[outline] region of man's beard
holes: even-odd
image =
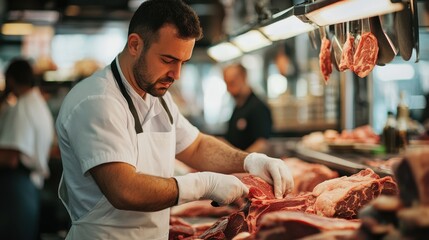
[[[173,83],[174,79],[169,77],[165,77],[158,80],[152,83],[150,81],[152,78],[148,72],[148,67],[144,58],[145,54],[142,50],[141,55],[137,61],[137,62],[133,67],[133,74],[137,84],[141,89],[153,96],[157,97],[161,97],[167,92],[168,88],[155,88],[156,84],[159,83]]]

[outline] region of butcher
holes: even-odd
[[[170,207],[199,199],[208,199],[221,205],[225,205],[246,196],[249,190],[239,179],[229,173],[246,172],[259,177],[274,185],[275,196],[280,199],[293,189],[293,177],[284,161],[258,153],[249,153],[230,147],[214,137],[202,133],[184,118],[167,90],[179,78],[182,66],[190,60],[195,42],[203,36],[197,14],[187,5],[180,0],[149,0],[143,2],[133,15],[129,25],[127,42],[122,52],[106,67],[74,86],[63,101],[56,123],[56,127],[63,166],[63,174],[59,189],[59,194],[73,222],[66,239],[168,239]],[[180,176],[173,176],[175,158],[200,171]]]

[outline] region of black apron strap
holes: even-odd
[[[171,124],[173,124],[173,118],[169,109],[165,101],[162,97],[159,97],[159,101],[160,99],[161,104],[166,111],[167,113]]]
[[[114,59],[111,64],[111,68],[115,79],[118,84],[122,94],[125,98],[128,104],[130,110],[134,118],[135,122],[135,129],[137,134],[142,133],[143,131],[136,109],[129,95],[126,90],[124,85],[122,82],[116,63],[115,59]]]
[[[128,104],[130,110],[132,114],[135,121],[135,129],[137,134],[142,133],[143,131],[137,112],[137,111],[131,99],[131,98],[127,92],[123,83],[122,82],[116,63],[115,59],[114,59],[111,64],[111,68],[115,79],[120,89],[122,94],[125,98]],[[165,101],[162,97],[159,97],[161,104],[166,111],[168,115],[171,124],[173,124],[173,118],[169,109]]]

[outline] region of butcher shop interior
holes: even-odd
[[[228,205],[216,206],[209,198],[171,206],[168,239],[223,239],[246,240],[279,239],[410,239],[429,239],[429,0],[183,0],[198,16],[204,36],[195,42],[191,58],[181,68],[180,76],[168,90],[181,115],[202,133],[210,135],[246,152],[259,152],[284,161],[293,177],[294,188],[281,199],[275,197],[272,183],[247,173],[232,173],[250,189],[248,195]],[[25,58],[31,65],[35,80],[34,86],[40,89],[53,120],[53,136],[48,154],[47,173],[38,188],[37,238],[21,239],[54,240],[65,239],[73,223],[58,193],[63,170],[62,153],[54,125],[67,94],[83,80],[109,65],[128,42],[128,25],[133,14],[145,0],[0,0],[0,177],[11,172],[3,162],[9,151],[18,152],[22,162],[31,157],[19,148],[20,144],[9,144],[6,131],[21,120],[7,121],[11,111],[21,98],[7,91],[9,82],[7,75],[9,65],[15,58]],[[239,87],[245,86],[266,108],[251,107],[239,112],[239,98],[234,95],[227,79],[227,67],[236,64],[246,70],[245,79]],[[176,159],[173,176],[179,176],[199,171]],[[1,212],[0,228],[4,228],[10,216]],[[0,182],[1,196],[9,194]],[[252,144],[250,139],[258,141],[258,148]],[[0,201],[7,209],[8,201]],[[25,232],[25,224],[18,227]],[[269,115],[265,119],[265,108]]]

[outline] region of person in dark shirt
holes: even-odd
[[[228,91],[234,99],[236,104],[231,117],[228,123],[228,129],[225,135],[225,138],[229,143],[238,148],[250,152],[266,152],[268,149],[268,140],[270,136],[272,128],[272,121],[271,112],[267,104],[255,95],[247,81],[247,71],[245,67],[240,64],[233,64],[223,68],[223,75]]]

